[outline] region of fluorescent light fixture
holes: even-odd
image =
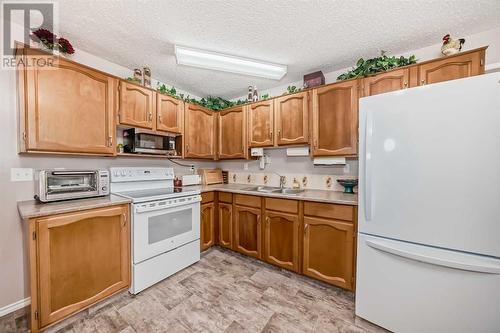
[[[228,72],[252,76],[267,78],[276,80],[280,80],[287,72],[287,66],[283,65],[259,61],[257,60],[229,55],[213,52],[184,47],[176,45],[175,50],[177,64]]]

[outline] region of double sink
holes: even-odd
[[[275,187],[263,186],[255,186],[257,187],[252,187],[244,188],[241,190],[250,191],[264,193],[278,193],[292,195],[300,193],[304,191],[305,190],[300,189],[284,188]]]

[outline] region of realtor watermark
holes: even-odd
[[[55,36],[53,33],[58,30],[58,12],[57,3],[50,1],[45,1],[1,1],[1,19],[2,17],[1,32],[2,39],[1,46],[1,69],[15,69],[19,66],[28,67],[36,67],[42,69],[47,69],[54,68],[57,58],[50,56],[54,51],[46,47],[47,39],[43,40],[34,35],[33,32],[40,31],[47,32],[48,36]],[[26,52],[24,56],[16,56],[16,49],[27,46],[31,49],[42,49],[47,53]],[[52,42],[49,37],[47,42]]]

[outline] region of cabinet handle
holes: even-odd
[[[186,144],[186,152],[189,152],[189,144]]]
[[[152,122],[153,116],[151,112],[149,114],[149,122]]]
[[[317,139],[314,139],[313,145],[315,149],[316,147],[317,149]]]
[[[308,233],[307,232],[307,228],[308,230],[309,225],[306,223],[304,227],[304,234]]]
[[[261,215],[258,215],[257,218],[257,224],[260,225],[260,221],[261,223],[260,219],[261,221],[260,216]]]
[[[266,217],[266,223],[269,224],[270,224],[270,218],[268,217]]]
[[[423,78],[421,81],[421,85],[425,85],[425,81]]]
[[[127,218],[125,213],[122,214],[123,218],[122,227],[125,227],[127,222]]]
[[[158,120],[161,124],[162,119],[161,121],[162,118],[161,115],[158,115]]]
[[[404,88],[407,88],[408,87],[408,83],[406,82],[404,82]]]
[[[278,130],[278,137],[281,138],[281,130]]]
[[[270,135],[271,140],[273,136],[273,132],[271,129],[270,134]]]
[[[112,147],[113,145],[113,138],[112,136],[108,136],[108,147]]]

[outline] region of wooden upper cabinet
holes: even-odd
[[[185,157],[214,159],[215,155],[215,126],[216,114],[211,110],[197,105],[186,103],[185,106],[185,129],[184,131]]]
[[[201,205],[200,212],[200,250],[203,251],[209,248],[215,244],[215,231],[214,227],[215,219],[215,207],[214,202],[209,202],[211,203],[206,203]]]
[[[234,212],[234,249],[244,254],[258,258],[261,258],[261,208],[256,208],[244,207],[235,205],[233,206]]]
[[[419,66],[419,84],[422,85],[463,78],[476,75],[483,74],[484,72],[485,52],[485,48],[479,49],[443,58],[442,60],[436,60],[424,63]]]
[[[274,100],[264,101],[251,104],[248,107],[248,138],[250,147],[265,147],[274,145],[274,138],[273,134],[274,126]]]
[[[305,216],[304,221],[303,260],[303,274],[326,282],[340,287],[352,290],[354,279],[354,227],[352,223],[343,222],[329,219],[310,217]]]
[[[362,79],[363,85],[363,96],[370,96],[403,89],[410,87],[410,68],[403,68],[405,69],[394,70],[373,76],[367,77]]]
[[[149,129],[154,129],[154,122],[153,122],[155,111],[154,105],[155,101],[154,91],[145,87],[140,86],[136,84],[121,80],[120,85],[119,119],[120,124]]]
[[[281,97],[275,100],[275,123],[276,141],[278,145],[282,145],[308,143],[309,137],[309,92],[302,92]]]
[[[32,281],[37,283],[38,287],[31,285],[39,293],[36,301],[32,300],[32,304],[39,314],[39,324],[37,328],[41,328],[60,320],[116,292],[129,286],[130,276],[130,260],[129,253],[130,225],[128,221],[128,205],[95,209],[52,216],[35,220],[38,237],[34,241],[38,250],[38,256],[29,260],[37,260],[37,272],[31,272],[36,276]]]
[[[53,61],[51,67],[39,66],[37,61],[28,61],[29,67],[19,66],[18,71],[18,87],[20,111],[21,139],[20,152],[50,152],[113,155],[115,151],[115,137],[114,102],[117,80],[100,72],[67,60],[48,56],[44,53],[25,49],[22,53],[28,58],[43,56]]]
[[[218,114],[218,155],[219,159],[247,158],[246,122],[246,107],[240,106],[236,106],[236,107],[220,111]]]
[[[184,102],[175,98],[158,93],[157,92],[156,107],[156,130],[165,132],[182,134],[183,121],[184,113]]]
[[[322,87],[313,90],[313,156],[342,156],[355,155],[357,152],[358,128],[358,80],[348,80]]]
[[[265,218],[264,241],[264,259],[269,263],[294,271],[298,272],[299,268],[299,215],[279,212],[265,211]]]

